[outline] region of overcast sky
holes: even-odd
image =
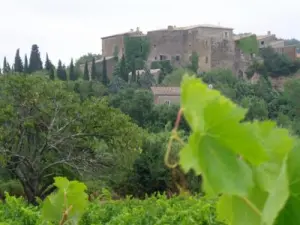
[[[264,35],[268,30],[283,38],[300,38],[300,27],[299,16],[300,0],[294,0],[192,0],[85,0],[0,0],[1,5],[0,20],[0,68],[5,55],[12,64],[16,49],[20,48],[21,55],[29,54],[32,44],[38,44],[43,59],[47,51],[51,59],[56,64],[59,59],[68,64],[71,58],[75,59],[88,52],[101,53],[101,36],[128,31],[132,28],[140,27],[141,31],[167,27],[168,25],[185,26],[199,24],[212,24],[233,27],[235,33],[244,32],[251,32]]]

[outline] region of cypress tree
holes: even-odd
[[[28,63],[27,54],[25,54],[24,65],[24,73],[26,73],[24,74],[29,73]]]
[[[34,44],[32,46],[29,62],[29,72],[32,73],[42,69],[42,63],[41,59],[38,45]]]
[[[88,81],[89,79],[90,81],[89,74],[88,63],[86,60],[84,68],[84,74],[83,79]]]
[[[7,73],[6,68],[7,70],[7,64],[6,57],[4,57],[3,61],[3,65],[2,69],[3,67],[2,71],[3,69],[3,74]]]
[[[96,69],[95,58],[94,56],[92,60],[91,71],[91,80],[96,80],[97,74],[96,73]]]
[[[53,65],[51,61],[49,60],[48,53],[46,53],[46,54],[45,68],[48,72],[49,71],[53,68]]]
[[[50,69],[49,74],[49,78],[52,80],[56,79],[55,78],[54,66],[53,65]]]
[[[66,72],[64,66],[62,64],[61,60],[58,61],[57,74],[57,78],[64,81],[67,80]]]
[[[73,60],[72,58],[71,60],[69,70],[69,79],[73,81],[77,80],[77,78],[74,65]]]
[[[24,69],[22,60],[20,56],[19,49],[17,49],[15,57],[14,67],[14,71],[18,73],[24,72],[23,71]]]
[[[106,86],[107,86],[109,82],[107,74],[107,68],[106,59],[104,56],[102,67],[102,83]]]
[[[123,54],[121,59],[120,66],[120,76],[124,81],[128,82],[128,72],[126,64],[126,62],[124,54]]]
[[[66,67],[63,63],[62,70],[63,68],[62,73],[63,77],[62,77],[64,81],[68,80],[67,72]]]

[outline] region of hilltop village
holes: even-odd
[[[157,72],[153,66],[156,62],[165,61],[169,61],[173,67],[187,67],[191,62],[193,53],[197,54],[198,74],[219,68],[232,70],[234,74],[241,76],[245,76],[245,72],[254,59],[260,59],[257,56],[258,50],[262,48],[271,47],[278,53],[286,55],[293,60],[297,58],[296,50],[296,46],[292,45],[285,45],[284,39],[280,39],[269,31],[262,35],[258,35],[250,33],[234,35],[233,28],[211,25],[196,25],[184,27],[169,26],[163,29],[149,31],[145,34],[139,28],[122,33],[102,37],[102,58],[95,62],[100,65],[104,57],[106,58],[108,76],[112,76],[116,62],[115,57],[121,59],[122,55],[126,55],[126,38],[134,38],[147,40],[149,44],[147,48],[146,64],[152,69],[152,74]],[[141,52],[145,51],[141,43]]]

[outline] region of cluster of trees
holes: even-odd
[[[0,113],[0,195],[6,190],[26,196],[30,202],[35,203],[37,197],[43,198],[53,190],[51,185],[53,176],[65,176],[71,179],[83,180],[88,186],[90,191],[99,191],[103,187],[109,188],[119,195],[131,194],[139,197],[159,191],[178,192],[178,186],[196,192],[200,191],[201,177],[191,173],[184,175],[178,166],[171,170],[164,165],[164,156],[168,140],[180,105],[155,105],[150,89],[153,77],[145,66],[143,58],[147,55],[147,41],[140,39],[146,52],[141,52],[133,40],[127,40],[128,50],[120,59],[116,58],[115,76],[109,81],[106,75],[105,58],[102,62],[104,66],[102,72],[96,70],[96,61],[102,56],[90,54],[79,59],[75,64],[72,59],[67,69],[61,62],[55,67],[47,56],[43,66],[37,44],[33,45],[29,60],[25,55],[24,64],[17,49],[14,65],[10,66],[5,58],[0,83],[1,108]],[[277,121],[279,126],[288,127],[295,134],[300,134],[300,105],[298,96],[300,92],[300,81],[295,78],[287,82],[283,91],[273,89],[268,75],[263,69],[257,83],[252,84],[246,80],[234,76],[231,71],[217,70],[198,75],[204,81],[237,103],[249,109],[246,120],[260,120],[271,119]],[[197,54],[193,54],[189,68],[175,69],[167,62],[160,62],[152,67],[161,68],[163,73],[158,82],[166,86],[179,86],[184,74],[197,72]],[[184,120],[179,124],[183,141],[189,132],[189,128]],[[174,144],[171,159],[176,160],[181,144]],[[77,72],[78,61],[86,64],[82,75]],[[136,70],[143,68],[147,71],[144,75],[135,74]],[[269,68],[266,60],[262,67]],[[262,69],[257,65],[256,70]],[[89,61],[91,66],[89,71]]]

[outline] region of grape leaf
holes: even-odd
[[[254,164],[258,165],[267,159],[267,155],[264,150],[261,143],[257,139],[249,127],[242,124],[239,122],[245,117],[246,110],[236,105],[228,99],[221,95],[218,91],[209,89],[201,80],[193,77],[185,76],[184,77],[181,88],[181,106],[183,109],[184,115],[186,119],[193,131],[198,131],[205,135],[210,136],[212,140],[227,148],[227,149],[243,156],[243,158]]]
[[[266,191],[272,190],[279,175],[282,168],[282,163],[286,161],[284,160],[292,148],[294,144],[294,139],[289,134],[288,130],[280,128],[277,128],[275,122],[270,121],[266,121],[260,122],[256,121],[253,123],[246,124],[251,127],[250,129],[256,134],[257,139],[261,141],[268,156],[269,160],[259,165],[255,170],[255,176],[256,180],[261,188]]]
[[[215,141],[214,138],[206,135],[201,135],[200,132],[194,132],[189,138],[188,145],[183,148],[180,153],[180,163],[185,171],[193,168],[197,174],[202,173],[204,182],[204,190],[210,194],[226,193],[229,194],[246,195],[253,186],[252,172],[250,167],[245,162],[241,160],[232,152],[218,142]]]
[[[88,197],[86,193],[86,187],[83,183],[76,181],[70,181],[63,177],[55,177],[54,185],[59,189],[46,198],[43,204],[42,212],[42,216],[44,220],[49,221],[53,221],[58,222],[62,218],[63,212],[71,206],[73,206],[68,215],[68,221],[73,221],[74,225],[79,220],[84,211],[87,206],[88,202]]]
[[[222,195],[217,205],[218,220],[225,221],[230,225],[261,225],[261,212],[263,208],[265,202],[267,198],[267,193],[263,191],[257,187],[254,187],[247,197],[243,197],[226,195]]]
[[[284,208],[280,213],[277,219],[275,224],[278,225],[299,225],[300,223],[300,216],[299,212],[300,206],[300,142],[298,141],[295,146],[290,153],[287,162],[287,167],[289,183],[289,188],[290,194],[288,199]]]

